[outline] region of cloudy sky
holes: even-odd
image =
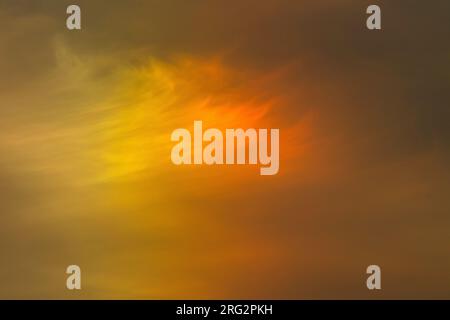
[[[450,110],[450,2],[446,0],[421,1],[415,0],[379,1],[209,0],[120,1],[0,0],[0,298],[256,298],[450,298]],[[175,166],[170,162],[171,132],[177,128],[192,128],[193,120],[202,120],[206,128],[280,128],[280,173],[274,176],[260,176],[256,166]],[[382,266],[382,292],[369,292],[365,286],[367,266],[373,263]],[[365,25],[367,5],[376,3],[382,7],[382,31],[368,31]],[[68,31],[65,25],[67,6],[76,2],[82,9],[82,31]],[[82,267],[82,291],[67,291],[65,268],[73,263]]]

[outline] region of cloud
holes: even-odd
[[[448,297],[448,254],[448,151],[449,54],[448,1],[410,1],[382,2],[383,28],[379,33],[365,30],[365,1],[294,2],[290,1],[241,1],[231,6],[227,1],[81,1],[83,30],[75,33],[65,29],[65,1],[15,1],[0,4],[0,18],[5,27],[0,30],[0,70],[0,168],[2,256],[1,275],[5,277],[0,297],[67,297],[63,287],[65,266],[78,262],[86,271],[86,290],[78,297],[179,298],[196,291],[199,298],[328,298],[367,297],[359,283],[367,265],[375,261],[388,269],[392,289],[382,297]],[[199,118],[210,127],[279,127],[282,141],[280,174],[264,181],[249,167],[174,168],[170,163],[170,132],[190,125]]]

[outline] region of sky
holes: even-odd
[[[450,3],[446,0],[420,1],[416,0],[378,1],[352,0],[331,1],[245,0],[232,2],[223,0],[113,1],[0,0],[0,298],[8,299],[450,299],[450,125]],[[274,176],[260,176],[258,166],[174,166],[170,160],[172,131],[178,128],[193,129],[194,120],[202,120],[205,128],[278,128],[280,132],[280,172]],[[82,30],[69,31],[66,27],[66,7],[76,2],[82,9]],[[366,7],[377,3],[382,9],[382,31],[369,31],[366,27]],[[66,290],[66,267],[72,264],[81,266],[82,291]],[[382,291],[368,291],[366,268],[374,263],[382,269]]]

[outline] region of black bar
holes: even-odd
[[[103,319],[107,317],[134,319],[261,319],[315,319],[319,317],[354,317],[359,319],[376,318],[383,319],[395,316],[403,319],[409,317],[429,319],[432,314],[441,315],[433,318],[447,318],[450,305],[450,301],[416,300],[375,300],[371,301],[363,300],[345,300],[341,301],[331,300],[320,301],[316,300],[139,300],[104,300],[96,301],[92,300],[54,301],[19,301],[1,301],[0,306],[2,313],[9,311],[16,316],[26,314],[49,316],[53,315],[63,319],[67,316],[74,316],[82,319],[96,317]]]

